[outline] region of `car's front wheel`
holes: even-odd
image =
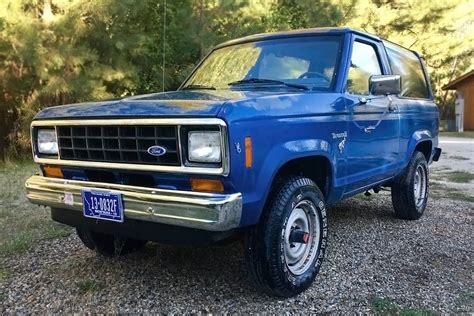
[[[292,177],[287,180],[275,191],[263,214],[260,223],[247,234],[246,241],[246,256],[252,280],[256,283],[257,287],[272,295],[283,297],[290,297],[298,294],[307,289],[312,283],[320,269],[327,245],[327,221],[325,204],[323,196],[316,184],[310,179],[302,177]]]
[[[105,256],[119,256],[127,254],[138,250],[142,248],[147,242],[142,240],[133,239],[121,237],[113,235],[94,232],[90,230],[81,228],[77,228],[77,233],[79,237],[85,246],[90,249],[96,251],[101,254]]]

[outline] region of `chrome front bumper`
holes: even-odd
[[[212,231],[225,231],[239,226],[242,210],[242,198],[240,193],[228,194],[220,194],[158,189],[124,185],[95,182],[49,178],[36,175],[29,178],[25,184],[29,201],[35,204],[49,206],[54,208],[74,210],[82,213],[83,207],[81,193],[81,188],[93,188],[113,191],[122,194],[124,209],[125,220],[132,219]],[[65,202],[65,196],[68,192],[73,195],[73,201]]]

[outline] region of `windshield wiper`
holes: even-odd
[[[249,79],[245,79],[232,82],[228,83],[228,85],[233,86],[233,85],[250,84],[276,84],[283,85],[294,88],[306,90],[310,90],[307,86],[300,84],[289,83],[282,81],[269,79],[251,78]]]
[[[191,90],[195,89],[196,90],[200,89],[211,90],[216,90],[216,88],[212,86],[201,85],[197,84],[190,84],[192,85],[188,85],[182,88],[182,90]]]

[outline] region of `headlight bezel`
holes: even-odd
[[[181,125],[179,134],[180,136],[181,155],[182,165],[186,167],[201,168],[227,168],[228,164],[227,159],[228,161],[227,139],[226,130],[225,126],[213,125]],[[220,133],[220,162],[206,162],[194,161],[189,159],[189,132],[216,132]]]
[[[47,127],[43,127],[41,128],[37,128],[34,133],[35,137],[35,144],[36,154],[42,156],[59,156],[59,147],[56,129]],[[47,141],[40,143],[42,139]],[[43,146],[42,144],[47,144]]]
[[[192,130],[187,132],[187,160],[193,163],[218,164],[222,163],[222,140],[221,131]],[[208,148],[209,154],[203,152],[201,157],[196,157],[199,153],[196,151],[200,149]],[[206,143],[210,143],[211,146],[201,146]],[[192,142],[202,142],[199,144],[192,144]]]

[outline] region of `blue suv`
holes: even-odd
[[[249,271],[258,288],[276,296],[289,297],[306,290],[316,277],[326,253],[328,230],[327,206],[362,192],[390,187],[395,217],[411,220],[419,219],[425,211],[428,195],[428,164],[439,159],[441,150],[438,146],[438,114],[423,61],[417,53],[369,34],[347,28],[328,28],[255,35],[230,41],[217,46],[200,63],[177,91],[135,96],[118,100],[77,104],[45,108],[32,121],[32,139],[34,159],[42,171],[25,182],[30,202],[51,207],[52,219],[75,227],[80,238],[86,246],[106,255],[122,255],[140,248],[148,241],[179,244],[206,244],[236,238],[244,239]]]

